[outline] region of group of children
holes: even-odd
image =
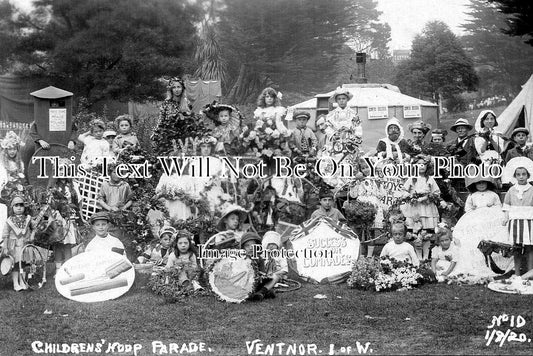
[[[526,144],[529,133],[525,128],[515,128],[511,138],[516,144],[504,152],[499,145],[501,137],[493,128],[498,125],[495,116],[489,112],[478,119],[482,131],[475,137],[467,134],[472,128],[468,121],[460,118],[451,128],[459,137],[449,142],[445,142],[447,131],[440,129],[433,130],[430,142],[423,140],[432,128],[421,121],[408,126],[414,139],[406,140],[400,122],[392,117],[385,126],[386,136],[378,141],[375,157],[399,163],[419,163],[419,176],[407,179],[404,183],[404,194],[408,201],[401,208],[406,222],[393,224],[390,231],[391,240],[384,247],[380,255],[409,260],[416,264],[431,257],[432,267],[438,277],[450,276],[459,271],[477,273],[474,268],[460,266],[470,253],[477,252],[477,240],[457,247],[450,227],[439,228],[441,196],[440,182],[433,178],[430,155],[454,155],[462,163],[469,163],[481,158],[490,150],[496,150],[514,170],[512,174],[516,182],[506,194],[502,207],[494,182],[482,179],[465,184],[471,193],[466,201],[464,209],[466,213],[481,208],[499,208],[505,212],[502,221],[507,227],[515,249],[514,263],[516,276],[533,269],[533,190],[530,183],[533,172],[526,164],[514,167],[512,159],[518,157],[531,159],[532,151]],[[363,134],[358,114],[347,105],[352,96],[349,90],[338,88],[330,99],[336,108],[326,116],[316,118],[316,133],[307,126],[311,116],[308,112],[300,111],[291,114],[297,128],[289,131],[284,120],[287,111],[281,106],[277,91],[267,87],[259,96],[257,109],[254,113],[257,128],[261,124],[264,131],[272,137],[287,137],[287,145],[279,149],[297,156],[314,156],[325,150],[331,149],[335,137],[346,130],[360,139]],[[159,243],[144,253],[139,262],[153,261],[169,270],[181,270],[180,284],[186,287],[198,279],[199,266],[192,236],[184,231],[177,231],[169,227],[159,231]],[[91,130],[78,136],[78,141],[84,144],[81,164],[95,165],[104,157],[115,157],[126,152],[128,148],[139,146],[139,141],[135,135],[131,115],[119,115],[115,121],[115,130],[109,130],[102,120],[93,120]],[[213,104],[204,110],[205,116],[214,123],[211,132],[214,143],[203,142],[214,155],[228,153],[235,141],[243,138],[237,109],[229,105]],[[281,247],[275,232],[268,232],[263,239],[254,234],[242,232],[241,228],[244,218],[241,207],[223,214],[215,241],[219,246],[229,241],[236,247],[247,249],[254,244],[274,240],[269,248]],[[30,242],[28,233],[32,228],[31,217],[20,209],[20,198],[14,198],[10,204],[10,216],[3,233],[6,253],[16,255],[16,246]],[[130,186],[111,171],[110,181],[103,184],[99,193],[99,204],[103,210],[111,212],[128,209],[132,204],[132,191]],[[96,235],[86,249],[100,248],[124,249],[124,245],[109,233],[109,217],[104,213],[97,213],[89,220]],[[24,168],[19,157],[20,139],[9,133],[2,142],[2,160],[11,180],[22,179]],[[184,94],[185,88],[183,81],[176,79],[169,82],[169,97],[161,107],[162,114],[190,111],[190,106]],[[320,207],[309,218],[326,217],[336,220],[347,220],[337,207],[331,188],[324,187],[319,192]],[[286,267],[281,260],[270,264],[274,271],[266,272],[269,279],[254,296],[258,300],[272,296],[272,287],[284,272]],[[17,274],[13,275],[15,290],[24,288]],[[36,141],[44,149],[50,145],[41,139]],[[256,139],[249,134],[245,137],[248,141]],[[525,267],[522,261],[525,256],[527,260]]]

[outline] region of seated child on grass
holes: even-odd
[[[230,205],[225,210],[217,225],[217,229],[219,232],[215,239],[215,244],[220,246],[221,248],[221,244],[226,242],[232,241],[237,244],[241,241],[241,237],[244,231],[241,231],[242,225],[247,215],[247,211],[243,208],[237,205]]]
[[[164,270],[167,272],[178,271],[178,283],[180,287],[187,289],[198,287],[197,280],[199,272],[199,268],[197,260],[198,252],[196,247],[193,243],[191,234],[185,230],[181,230],[177,234],[176,240],[173,246],[173,251],[168,258],[168,261]]]
[[[266,267],[263,259],[258,256],[254,256],[254,249],[256,245],[261,245],[262,241],[260,236],[256,233],[252,232],[247,232],[243,234],[240,245],[240,248],[245,250],[248,257],[252,258],[253,263],[256,263],[259,270],[264,275],[266,275]],[[256,288],[256,291],[250,296],[249,300],[254,301],[261,301],[266,298],[276,298],[273,289],[279,278],[275,275],[272,277],[263,277],[261,281]],[[253,258],[258,257],[260,258]]]
[[[442,282],[446,277],[452,273],[457,263],[457,252],[456,247],[452,242],[453,239],[451,230],[448,227],[440,228],[436,235],[438,246],[433,247],[431,251],[432,260],[431,267],[436,276],[438,281]]]
[[[390,231],[393,241],[388,242],[383,248],[380,257],[384,257],[393,258],[398,261],[407,261],[415,266],[419,266],[419,260],[414,249],[412,245],[406,242],[405,243],[406,232],[406,228],[405,224],[401,223],[393,223]]]
[[[166,265],[169,257],[172,252],[171,244],[174,237],[177,231],[172,227],[168,226],[161,229],[159,233],[159,243],[154,246],[156,247],[149,247],[142,255],[138,257],[138,262],[141,263],[151,262],[157,265]]]
[[[271,257],[266,260],[265,270],[266,277],[276,280],[276,283],[285,278],[288,273],[288,264],[286,259],[282,257]],[[281,247],[281,235],[274,231],[267,231],[264,236],[262,242],[263,251],[270,251],[279,250]]]

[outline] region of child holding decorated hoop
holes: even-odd
[[[533,187],[529,182],[533,181],[533,161],[525,157],[517,157],[510,160],[504,170],[502,180],[509,181],[514,184],[507,192],[504,199],[503,209],[505,213],[505,217],[501,224],[508,226],[509,233],[509,237],[515,247],[514,256],[515,275],[520,277],[522,268],[522,257],[527,256],[527,271],[533,270]]]
[[[418,165],[418,177],[408,178],[404,185],[405,194],[410,198],[410,202],[402,206],[402,211],[406,218],[406,223],[409,230],[413,231],[416,235],[414,244],[419,258],[425,260],[429,258],[430,234],[434,232],[439,220],[438,206],[434,203],[439,199],[440,194],[440,190],[435,180],[432,176],[433,167],[430,157],[425,155],[417,155],[411,162]]]
[[[16,196],[11,200],[10,207],[11,213],[6,222],[2,236],[3,240],[2,251],[2,255],[7,255],[12,257],[14,262],[14,266],[11,273],[12,277],[14,290],[17,291],[27,289],[28,287],[23,280],[19,270],[19,263],[22,258],[22,251],[25,245],[31,242],[32,238],[32,230],[35,230],[34,222],[31,217],[26,211],[26,204],[24,200],[21,196]]]
[[[217,224],[217,229],[219,232],[215,238],[215,245],[220,245],[227,241],[233,241],[237,243],[240,243],[243,233],[242,229],[242,225],[248,215],[248,213],[245,209],[240,206],[236,205],[229,205],[225,210],[222,215]]]

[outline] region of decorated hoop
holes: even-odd
[[[260,280],[260,275],[256,265],[250,258],[223,258],[213,263],[208,273],[208,280],[212,291],[223,301],[234,303],[241,303],[251,296]]]
[[[5,276],[9,274],[14,266],[15,262],[13,257],[9,255],[6,255],[1,258],[0,265],[0,273]]]
[[[32,163],[33,159],[37,157],[66,157],[62,160],[68,161],[68,164],[75,165],[76,168],[79,163],[79,157],[71,150],[66,146],[61,144],[51,143],[50,145],[50,149],[46,150],[39,148],[33,155],[32,160],[30,160],[27,171],[29,183],[34,186],[47,187],[50,179],[54,174],[54,163],[49,160],[46,160],[46,172],[40,172],[41,168],[40,160],[36,160]],[[48,178],[39,178],[40,173],[48,175]],[[59,170],[67,174],[67,168]],[[69,159],[73,156],[74,160]]]
[[[43,257],[43,255],[38,247],[32,244],[27,244],[22,251],[22,257],[19,263],[20,272],[24,282],[33,290],[40,289],[46,281],[46,261]]]

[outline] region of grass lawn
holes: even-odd
[[[247,355],[246,341],[260,339],[264,343],[280,343],[315,344],[324,355],[328,354],[332,342],[337,352],[341,347],[369,343],[373,354],[532,354],[531,342],[505,342],[501,348],[496,343],[486,346],[485,334],[493,316],[506,314],[525,317],[526,324],[520,328],[510,328],[507,322],[498,329],[504,332],[509,329],[526,334],[529,339],[533,336],[533,319],[532,296],[506,295],[493,292],[482,286],[463,286],[431,285],[407,292],[374,293],[347,289],[346,285],[304,285],[297,291],[279,294],[277,298],[259,303],[229,304],[218,301],[212,296],[195,298],[182,303],[170,304],[145,289],[135,288],[115,301],[87,304],[67,300],[57,293],[52,280],[40,290],[31,292],[14,292],[8,277],[0,278],[0,307],[2,311],[2,321],[0,329],[0,355],[33,355],[31,345],[33,341],[56,343],[96,343],[105,340],[104,350],[108,343],[143,344],[137,355],[152,355],[152,340],[166,343],[203,342],[212,349],[211,355]],[[313,299],[315,294],[324,294],[328,299]],[[110,354],[127,355],[133,352]]]

